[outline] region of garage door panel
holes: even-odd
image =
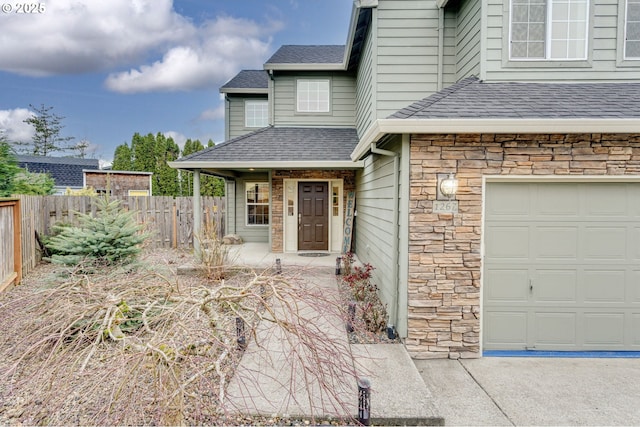
[[[570,260],[576,260],[578,244],[578,226],[562,226],[560,227],[536,227],[533,234],[534,238],[534,242],[533,256],[538,260],[544,260],[546,259],[557,260],[561,259],[565,261]]]
[[[502,184],[489,182],[486,187],[484,227],[483,324],[483,346],[496,349],[532,348],[550,350],[640,350],[640,183],[608,182],[576,182],[570,183],[536,182]]]
[[[616,217],[623,217],[627,216],[628,208],[626,185],[619,185],[603,183],[593,183],[591,184],[578,184],[583,194],[583,215],[593,217],[603,217],[607,218]]]
[[[529,295],[529,285],[528,281],[529,273],[527,267],[522,269],[491,269],[487,270],[487,278],[492,284],[491,288],[485,295],[487,302],[527,302]]]
[[[553,303],[557,302],[564,303],[576,301],[577,295],[577,272],[574,270],[536,270],[536,276],[532,283],[533,289],[532,293],[535,302],[542,302]]]
[[[636,220],[640,220],[640,186],[629,185],[627,188],[628,194],[628,207],[629,215]]]
[[[605,302],[618,303],[624,303],[626,299],[626,283],[624,270],[584,270],[583,277],[584,303],[601,303]]]
[[[516,191],[521,188],[518,184],[512,183],[497,183],[492,185],[492,192],[486,194],[486,204],[487,214],[494,218],[515,217],[528,217],[530,214],[530,195],[521,191]]]
[[[631,332],[630,330],[631,343],[632,345],[640,347],[640,313],[634,313],[630,315],[631,319],[630,324],[631,322]]]
[[[588,261],[609,260],[622,260],[626,259],[626,245],[627,229],[625,226],[615,227],[607,227],[589,226],[584,228],[584,259]]]
[[[577,318],[576,314],[572,313],[536,312],[534,315],[535,319],[534,344],[536,348],[543,344],[552,344],[562,346],[572,346],[577,341],[576,332]]]
[[[628,242],[629,252],[629,258],[635,261],[640,261],[640,227],[629,227],[628,235],[629,237]]]
[[[588,346],[607,346],[607,348],[620,347],[624,346],[624,313],[598,313],[586,312],[584,315],[584,343]]]
[[[525,338],[527,335],[527,311],[518,312],[514,311],[508,312],[489,312],[485,313],[485,327],[487,332],[485,336],[485,347],[489,348],[504,347],[505,345],[509,348],[526,348],[527,344]]]
[[[486,247],[486,254],[492,258],[498,259],[525,260],[529,260],[529,226],[522,226],[520,227],[489,227],[488,232],[491,237],[487,238]]]
[[[566,217],[575,217],[579,215],[579,202],[575,184],[568,183],[555,185],[551,188],[547,186],[540,186],[536,187],[536,200],[532,207],[532,211],[535,216],[544,217]]]

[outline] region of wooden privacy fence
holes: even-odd
[[[0,292],[12,284],[20,282],[22,273],[21,239],[20,200],[16,199],[0,199]]]
[[[134,197],[111,197],[118,200],[125,209],[136,212],[137,221],[145,226],[151,234],[148,244],[156,248],[172,248],[187,249],[193,247],[193,197],[138,196]],[[33,269],[41,259],[41,251],[35,237],[36,231],[40,236],[50,235],[55,224],[62,223],[77,225],[78,221],[77,212],[95,214],[96,209],[90,196],[18,196],[21,202],[22,220],[22,273],[25,274]],[[220,238],[224,233],[225,228],[224,219],[224,198],[202,197],[203,229],[215,230]]]

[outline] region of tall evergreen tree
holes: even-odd
[[[112,170],[120,170],[129,171],[133,170],[132,152],[127,143],[126,142],[116,147],[114,154],[114,158],[112,166]]]
[[[224,196],[224,179],[206,175],[201,175],[201,195],[206,196],[213,196],[220,197]],[[202,150],[205,148],[199,140],[194,140],[188,139],[185,143],[182,152],[183,157]],[[193,174],[190,172],[182,172],[182,193],[185,195],[193,195]],[[207,148],[213,147],[215,144],[210,138],[207,144]]]
[[[173,161],[177,159],[180,151],[179,147],[172,138],[168,138],[160,132],[155,136],[155,156],[154,181],[153,195],[177,196],[179,187],[178,178],[178,171],[170,167],[167,162]]]
[[[135,133],[131,141],[132,161],[133,171],[142,171],[153,172],[155,171],[156,161],[155,139],[154,135],[150,133],[145,136],[141,136],[139,133]]]
[[[34,127],[34,135],[31,143],[19,143],[17,148],[22,152],[28,154],[46,156],[54,153],[73,149],[69,142],[75,138],[71,137],[65,137],[61,135],[62,130],[64,127],[61,123],[64,118],[52,112],[53,107],[42,104],[39,108],[30,104],[30,108],[35,111],[35,115],[23,120]]]
[[[13,194],[14,184],[14,177],[20,170],[17,164],[17,162],[10,145],[2,135],[0,135],[0,197],[6,197]]]

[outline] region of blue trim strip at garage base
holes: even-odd
[[[533,357],[556,358],[640,358],[640,351],[549,351],[527,350],[485,350],[483,353],[483,357]]]

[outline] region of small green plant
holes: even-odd
[[[141,251],[141,246],[148,236],[142,231],[143,226],[138,224],[134,218],[135,212],[128,212],[122,209],[118,200],[110,200],[106,198],[97,198],[93,201],[96,207],[96,215],[77,213],[80,226],[73,226],[63,225],[54,227],[54,235],[48,240],[47,247],[53,255],[49,259],[54,263],[72,266],[80,265],[89,269],[101,266],[125,265],[135,260]]]

